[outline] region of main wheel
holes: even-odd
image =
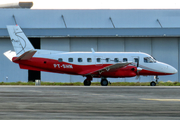
[[[156,84],[153,80],[150,84],[150,86],[156,86]]]
[[[106,79],[102,79],[101,82],[102,87],[103,86],[107,86],[108,84],[108,80]]]
[[[84,86],[90,86],[91,85],[91,81],[89,80],[84,80]]]

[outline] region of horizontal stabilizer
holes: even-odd
[[[12,61],[12,58],[16,56],[16,52],[14,51],[9,50],[9,51],[4,52],[3,54],[11,61]]]
[[[34,50],[30,50],[24,53],[20,56],[14,59],[13,61],[22,60],[27,60],[31,59],[31,57],[38,51]]]

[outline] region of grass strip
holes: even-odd
[[[108,85],[109,86],[150,86],[150,82],[140,82],[142,83],[138,82],[114,82]],[[44,86],[84,86],[84,84],[80,82],[69,83],[53,82],[42,82],[41,80],[41,85]],[[35,84],[35,82],[22,82],[18,81],[20,82],[0,82],[0,85],[27,85],[34,86]],[[160,83],[156,85],[158,86],[180,86],[180,83],[178,82],[158,82]],[[91,86],[100,86],[102,85],[98,82],[93,82],[92,81]]]

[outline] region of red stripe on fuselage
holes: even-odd
[[[22,60],[14,61],[14,62],[19,64],[21,69],[26,69],[39,71],[43,71],[59,73],[69,74],[78,75],[83,75],[78,73],[89,70],[90,71],[96,71],[103,68],[108,66],[112,64],[93,65],[80,65],[72,64],[64,62],[58,62],[57,60],[45,58],[40,58],[34,57],[29,60]],[[93,73],[96,77],[104,76],[105,77],[115,77],[113,78],[120,77],[132,77],[136,76],[136,68],[137,67],[129,65],[112,71],[106,71],[101,73],[97,72]],[[146,70],[142,69],[138,74],[139,75],[169,75],[171,74]],[[135,69],[133,72],[132,68],[134,68]],[[13,59],[14,60],[16,57],[13,58]]]

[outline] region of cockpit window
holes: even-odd
[[[144,59],[144,63],[155,63],[157,61],[151,57],[145,57]]]

